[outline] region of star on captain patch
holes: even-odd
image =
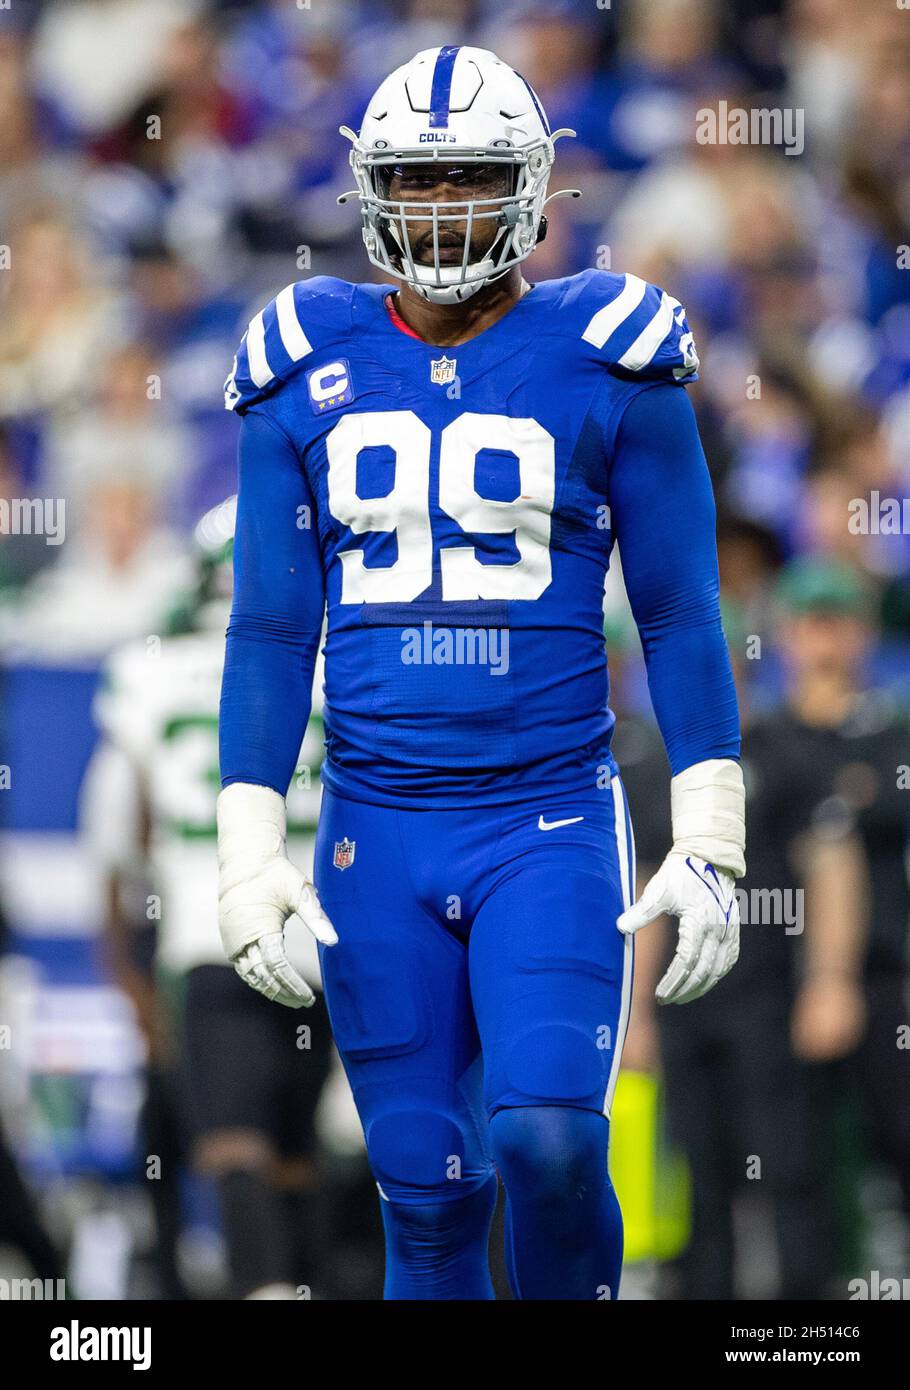
[[[341,870],[349,869],[354,861],[356,843],[346,837],[340,842],[335,842],[334,847],[333,866]]]
[[[430,361],[430,376],[431,384],[447,385],[455,379],[457,363],[455,359],[449,359],[444,355],[439,359]]]

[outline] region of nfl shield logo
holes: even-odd
[[[335,842],[333,863],[336,868],[344,870],[350,867],[353,863],[355,854],[356,842],[352,841],[346,837],[340,842]]]
[[[431,360],[430,371],[431,384],[445,385],[451,383],[455,377],[457,364],[455,359],[449,359],[444,355],[439,360]]]

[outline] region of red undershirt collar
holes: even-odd
[[[407,335],[421,342],[425,341],[408,325],[397,310],[394,304],[394,295],[390,295],[385,298],[385,303],[388,314],[396,328]]]

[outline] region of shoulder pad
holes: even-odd
[[[313,351],[350,330],[354,285],[332,277],[319,276],[288,285],[252,319],[235,355],[231,372],[225,383],[225,408],[241,414],[250,406],[272,394],[279,386],[296,372]]]
[[[579,282],[575,306],[583,341],[591,346],[607,368],[628,379],[667,380],[689,383],[698,379],[699,360],[682,305],[668,293],[630,273],[620,275],[594,270],[577,277]]]

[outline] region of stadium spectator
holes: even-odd
[[[109,476],[97,480],[86,496],[81,533],[66,543],[61,557],[27,586],[17,610],[4,612],[0,633],[5,646],[17,653],[76,663],[101,658],[115,644],[132,636],[148,636],[160,631],[167,614],[189,582],[190,561],[174,535],[156,523],[156,497],[141,477]]]
[[[114,323],[112,298],[93,274],[91,249],[56,208],[36,208],[12,228],[9,285],[6,301],[4,332],[0,341],[0,418],[71,409],[80,403],[87,383],[91,381],[96,357],[109,342]]]

